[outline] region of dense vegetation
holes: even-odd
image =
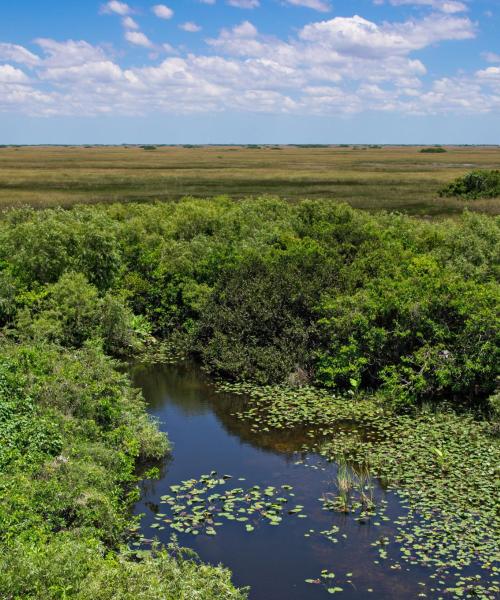
[[[204,567],[161,551],[132,562],[124,545],[130,520],[127,510],[135,496],[134,471],[137,460],[163,455],[167,442],[146,417],[140,396],[132,390],[116,360],[165,341],[178,350],[197,355],[210,370],[229,378],[268,383],[313,383],[337,390],[373,393],[387,406],[407,412],[426,401],[461,408],[494,410],[498,352],[498,267],[500,224],[494,218],[465,213],[459,220],[429,223],[394,214],[369,215],[332,202],[306,201],[294,205],[272,198],[239,201],[222,198],[210,200],[187,199],[175,204],[97,206],[38,212],[28,209],[5,211],[0,222],[0,435],[5,441],[0,450],[0,598],[191,598],[192,589],[202,590],[202,598],[240,598],[224,570]],[[102,591],[111,580],[116,593]],[[149,587],[148,595],[140,596],[145,581]]]
[[[292,206],[275,198],[236,202],[223,198],[209,201],[189,199],[176,204],[134,205],[44,211],[18,210],[6,212],[0,228],[1,290],[0,319],[3,325],[16,329],[24,341],[43,339],[78,350],[89,340],[99,338],[108,355],[127,354],[147,342],[150,333],[200,356],[208,368],[225,376],[263,382],[282,382],[298,376],[337,389],[359,388],[378,393],[389,401],[408,406],[424,401],[450,401],[476,407],[494,391],[498,354],[498,265],[500,230],[497,219],[465,213],[459,221],[436,223],[418,221],[399,215],[369,215],[335,203],[308,201]]]
[[[444,148],[441,146],[436,146],[432,147],[423,148],[419,151],[422,153],[428,153],[432,154],[445,153],[447,152],[446,148]]]
[[[500,197],[500,170],[475,170],[456,180],[441,190],[441,196],[459,197],[467,199],[492,198]]]

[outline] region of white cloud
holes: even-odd
[[[233,33],[238,37],[251,38],[256,36],[258,32],[256,28],[253,24],[248,21],[245,21],[238,25],[233,28]]]
[[[493,65],[471,74],[435,80],[424,78],[426,67],[413,52],[449,40],[465,40],[475,36],[475,27],[468,18],[441,12],[400,22],[373,22],[359,16],[335,18],[311,23],[286,39],[261,34],[251,21],[244,21],[208,40],[209,52],[183,55],[165,43],[154,45],[145,34],[129,26],[124,33],[129,43],[150,49],[147,66],[122,67],[107,46],[94,46],[84,41],[39,39],[40,57],[14,44],[0,44],[0,60],[25,64],[31,68],[30,77],[10,64],[0,66],[0,109],[40,115],[60,114],[96,115],[101,114],[198,113],[236,110],[280,114],[350,115],[364,111],[391,111],[406,114],[466,114],[500,110],[500,65]]]
[[[8,60],[17,63],[29,66],[33,66],[39,63],[40,58],[25,48],[19,45],[8,43],[0,43],[0,60]]]
[[[295,6],[299,6],[309,8],[316,10],[320,12],[327,12],[331,10],[331,5],[327,2],[323,0],[284,0],[286,4]]]
[[[111,0],[105,4],[101,8],[102,13],[112,13],[117,14],[121,16],[126,16],[132,12],[129,6],[125,3],[121,2],[117,0]]]
[[[93,46],[85,41],[80,41],[68,40],[64,42],[58,42],[54,40],[45,38],[39,38],[34,42],[41,47],[45,55],[41,64],[44,67],[65,67],[84,64],[91,62],[98,62],[106,59],[105,53],[101,48]]]
[[[331,49],[343,54],[368,57],[374,57],[406,55],[411,51],[423,48],[439,41],[469,39],[474,37],[474,26],[468,18],[461,18],[435,14],[418,21],[412,20],[401,23],[385,23],[378,25],[357,15],[349,18],[337,17],[328,21],[318,22],[305,26],[300,32],[300,38],[308,42],[324,45]]]
[[[438,11],[450,14],[467,11],[467,5],[461,1],[455,0],[389,0],[391,5],[396,6],[404,5],[421,6],[427,6]]]
[[[489,67],[483,70],[479,70],[476,74],[476,79],[482,85],[490,87],[494,89],[498,95],[498,100],[500,104],[500,66],[495,66],[493,67]]]
[[[486,52],[482,54],[482,55],[485,60],[490,63],[500,63],[500,54],[495,53],[491,52]]]
[[[186,22],[179,25],[179,28],[184,31],[188,32],[193,33],[201,31],[202,27],[197,24],[193,22]]]
[[[125,29],[135,30],[139,29],[139,25],[137,23],[132,17],[128,16],[122,19],[122,24]]]
[[[147,48],[152,48],[153,46],[152,42],[148,38],[144,33],[137,31],[126,31],[124,36],[127,41],[132,44],[135,45]]]
[[[23,83],[27,83],[29,80],[25,73],[19,69],[7,64],[3,65],[0,65],[0,83],[14,83],[18,84]]]
[[[260,6],[260,1],[258,0],[227,0],[227,4],[233,7],[235,7],[245,9],[251,9],[256,8]]]
[[[161,4],[159,4],[152,7],[152,11],[158,18],[165,19],[167,20],[172,18],[174,14],[174,11],[170,8],[165,5]]]
[[[120,80],[124,76],[119,66],[110,61],[101,61],[66,67],[59,67],[49,68],[40,74],[41,79],[50,80],[56,82],[72,82],[80,84],[91,82],[96,82],[100,83],[116,81]]]
[[[214,5],[216,2],[216,0],[199,0],[200,3],[210,5]]]

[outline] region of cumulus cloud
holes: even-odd
[[[179,28],[187,32],[193,33],[201,31],[202,27],[197,24],[193,22],[186,22],[179,25]]]
[[[120,80],[123,76],[121,68],[117,65],[110,61],[101,61],[72,66],[59,68],[55,67],[46,69],[43,73],[40,74],[41,79],[57,82],[74,82],[79,84],[91,82],[105,83]]]
[[[170,8],[163,4],[159,4],[152,7],[152,12],[159,18],[167,20],[172,18],[174,14],[174,11]]]
[[[476,78],[480,83],[481,85],[486,86],[493,89],[497,95],[497,100],[500,105],[500,66],[494,66],[481,70],[476,73]]]
[[[286,4],[294,6],[299,6],[309,8],[321,12],[327,12],[331,10],[331,7],[329,3],[323,0],[284,0]]]
[[[121,16],[126,16],[132,12],[130,8],[127,4],[117,0],[111,0],[105,4],[101,7],[101,11],[108,14],[112,13],[117,14]]]
[[[25,48],[19,45],[8,43],[0,43],[0,60],[8,60],[13,62],[30,66],[34,66],[40,62],[40,58]]]
[[[7,64],[4,65],[0,65],[0,83],[27,83],[29,80],[25,73],[19,69]]]
[[[357,15],[348,18],[342,17],[337,17],[328,21],[317,22],[306,26],[300,31],[300,38],[306,41],[324,45],[340,53],[358,56],[375,57],[405,55],[414,50],[420,49],[440,41],[469,39],[474,37],[474,25],[469,19],[435,14],[418,21],[412,20],[401,23],[385,23],[379,25]]]
[[[494,64],[469,75],[428,80],[426,67],[414,53],[423,48],[450,40],[465,40],[475,36],[475,27],[467,17],[442,12],[398,22],[374,22],[359,16],[334,18],[310,23],[286,39],[262,34],[249,19],[221,31],[217,37],[206,40],[209,50],[205,53],[193,53],[164,56],[175,52],[167,43],[153,45],[145,34],[133,28],[128,21],[124,34],[129,43],[152,50],[149,64],[123,68],[107,47],[94,46],[83,40],[58,41],[46,38],[35,40],[40,50],[36,55],[25,48],[11,44],[0,44],[0,74],[0,110],[14,110],[32,114],[73,114],[84,115],[212,112],[230,110],[291,114],[350,115],[365,111],[393,111],[409,114],[440,114],[448,112],[463,114],[500,110],[500,66]],[[20,69],[10,63],[23,64],[30,68],[30,78]]]
[[[61,42],[46,38],[38,38],[35,42],[43,51],[45,55],[40,64],[43,68],[54,67],[64,67],[84,64],[101,61],[106,59],[106,53],[99,47],[93,46],[85,41],[79,41],[69,40]]]
[[[251,38],[255,37],[258,32],[256,28],[253,24],[248,21],[245,21],[238,25],[233,28],[233,32],[236,37]]]
[[[126,31],[124,36],[126,40],[130,43],[134,45],[143,47],[148,48],[152,48],[153,44],[145,34],[141,32],[137,31]]]
[[[122,24],[125,29],[135,30],[139,29],[139,25],[137,23],[132,17],[128,16],[122,19]]]

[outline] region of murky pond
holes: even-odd
[[[385,514],[391,519],[386,521],[373,517],[360,524],[352,516],[323,510],[320,499],[326,493],[335,491],[336,466],[315,455],[300,452],[304,440],[301,434],[254,433],[232,414],[246,401],[238,395],[217,393],[209,378],[195,365],[139,367],[134,370],[135,384],[142,389],[152,415],[159,419],[163,430],[167,431],[173,446],[172,454],[161,466],[161,480],[143,482],[141,499],[134,509],[137,514],[143,513],[142,530],[146,538],[156,537],[167,544],[173,532],[181,545],[194,549],[203,561],[228,566],[232,571],[235,585],[251,587],[251,600],[302,600],[331,597],[326,588],[342,588],[341,598],[415,599],[422,591],[422,583],[428,576],[427,569],[380,559],[378,549],[385,536],[392,538],[394,531],[392,521],[405,512],[396,496],[384,490],[378,482],[374,482],[376,502],[387,502]],[[302,518],[285,510],[279,526],[272,526],[265,520],[257,520],[249,532],[243,522],[225,520],[214,535],[179,533],[157,517],[168,512],[161,498],[172,493],[170,486],[214,472],[232,476],[221,487],[229,489],[256,486],[277,488],[292,486],[293,503],[303,507]],[[333,541],[320,532],[333,528],[335,532]],[[321,579],[321,571],[335,574],[326,581]],[[396,550],[389,544],[386,549],[389,556]],[[322,583],[306,583],[306,579],[317,580]]]

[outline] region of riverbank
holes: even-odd
[[[247,596],[233,588],[228,570],[202,565],[177,551],[158,548],[136,557],[129,548],[131,530],[137,525],[129,509],[138,496],[136,462],[151,459],[160,460],[169,450],[167,439],[148,416],[140,393],[131,387],[128,375],[119,372],[117,363],[105,355],[97,342],[78,350],[70,350],[45,342],[14,344],[2,339],[0,345],[0,545],[0,599],[5,600],[59,600],[66,597],[84,600],[108,599],[189,600],[198,595],[203,598],[240,600]]]

